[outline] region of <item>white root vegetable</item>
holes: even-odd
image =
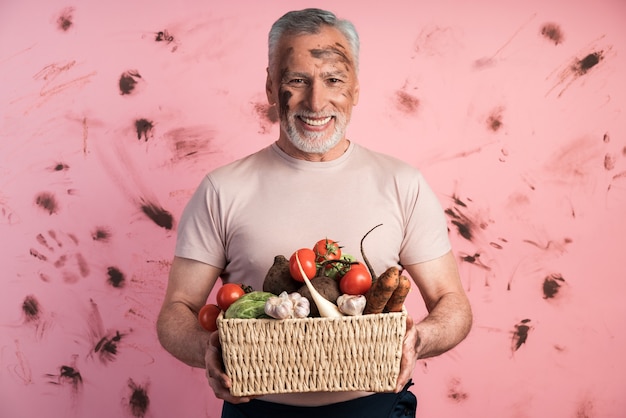
[[[326,317],[330,318],[335,317],[344,317],[343,313],[341,313],[336,305],[330,301],[324,298],[315,288],[311,283],[304,271],[301,264],[298,256],[298,252],[296,251],[295,255],[297,265],[304,280],[306,285],[311,293],[311,296],[317,307],[319,311],[321,317]]]
[[[339,310],[346,315],[354,316],[362,314],[366,304],[366,300],[365,296],[361,295],[353,295],[343,294],[338,297],[337,302]]]

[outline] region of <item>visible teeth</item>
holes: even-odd
[[[323,119],[310,119],[305,117],[301,117],[301,118],[306,124],[315,126],[319,126],[323,125],[327,123],[331,120],[332,116],[329,116]]]

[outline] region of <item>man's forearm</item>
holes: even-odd
[[[441,297],[441,298],[426,318],[416,325],[418,333],[418,340],[416,343],[416,350],[418,354],[418,358],[426,358],[439,355],[451,349],[461,342],[467,335],[471,329],[472,321],[472,315],[469,303],[465,296],[454,293],[450,293]]]
[[[188,307],[181,303],[173,303],[162,310],[157,321],[157,332],[160,343],[165,349],[175,357],[192,367],[205,368],[205,355],[208,339],[210,334],[200,326],[194,314]]]

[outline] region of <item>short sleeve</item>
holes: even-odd
[[[440,202],[422,174],[418,170],[417,179],[417,191],[413,199],[408,200],[413,205],[406,208],[407,218],[405,233],[400,252],[400,261],[402,265],[409,265],[431,260],[444,255],[451,249],[446,219]]]
[[[219,198],[209,176],[205,176],[185,207],[178,225],[175,256],[196,260],[220,268],[224,268],[226,261],[224,240],[221,226],[218,221],[220,214]]]

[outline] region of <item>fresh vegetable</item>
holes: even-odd
[[[324,298],[313,286],[302,266],[301,262],[299,258],[299,251],[296,251],[295,256],[296,263],[303,279],[308,288],[315,303],[319,311],[321,317],[342,317],[343,315],[335,304]]]
[[[315,277],[317,269],[315,252],[309,248],[303,248],[296,251],[290,258],[289,263],[289,267],[291,275],[294,279],[300,282],[304,282],[304,276],[308,279]],[[298,265],[296,258],[300,259]]]
[[[346,315],[354,316],[362,314],[366,304],[366,299],[364,295],[354,295],[342,294],[337,300],[338,307],[340,311]]]
[[[350,263],[356,262],[356,258],[349,254],[342,253],[341,259],[322,262],[324,265],[323,275],[328,277],[340,279],[347,271],[350,267]],[[319,275],[319,268],[318,273]]]
[[[397,287],[392,294],[386,305],[384,309],[385,312],[401,312],[406,298],[410,290],[411,286],[411,281],[405,275],[401,275],[399,279],[399,283]]]
[[[303,318],[307,317],[310,313],[310,304],[309,300],[301,295],[297,292],[290,293],[288,296],[292,301],[294,305],[294,318]]]
[[[267,315],[276,319],[300,318],[304,318],[309,315],[310,309],[309,301],[296,292],[289,294],[283,291],[280,295],[271,297],[266,301],[264,310]]]
[[[290,272],[289,261],[282,255],[278,255],[274,257],[274,261],[267,273],[264,281],[262,290],[268,292],[278,295],[283,291],[290,293],[295,292],[303,283],[294,280]]]
[[[326,238],[321,240],[320,240],[314,245],[313,250],[316,256],[316,262],[320,263],[327,260],[336,260],[341,258],[342,254],[341,248],[336,241]]]
[[[363,263],[350,264],[347,271],[340,279],[339,283],[341,292],[344,294],[355,295],[365,295],[372,285],[372,277],[368,271],[367,267]]]
[[[341,294],[338,282],[334,279],[324,276],[317,276],[310,280],[312,287],[323,297],[332,303],[336,303],[337,299]],[[297,292],[307,299],[310,304],[310,316],[315,317],[319,317],[320,313],[314,300],[311,292],[305,283]]]
[[[377,280],[377,276],[374,271],[368,259],[365,254],[363,247],[363,243],[365,239],[372,231],[380,226],[383,224],[379,224],[369,230],[362,238],[360,244],[360,250],[363,257],[363,260],[371,274],[372,282],[374,282]]]
[[[399,284],[400,273],[398,268],[394,267],[390,267],[375,281],[366,295],[367,302],[363,314],[371,314],[382,313],[387,303]]]
[[[242,296],[246,293],[243,287],[240,285],[232,283],[226,283],[219,289],[216,296],[216,300],[217,304],[222,311],[226,311],[231,304]]]
[[[264,310],[266,301],[271,297],[276,295],[269,292],[254,291],[245,294],[231,304],[229,308],[225,311],[224,316],[227,319],[238,318],[247,319],[264,317],[265,313]]]
[[[285,319],[292,318],[294,309],[293,301],[288,297],[286,292],[283,292],[279,295],[270,297],[265,303],[264,308],[264,312],[269,316],[276,319]]]
[[[198,320],[201,326],[206,330],[212,332],[217,330],[217,325],[216,320],[220,313],[221,313],[221,309],[217,305],[213,304],[207,304],[202,307],[198,313]]]

